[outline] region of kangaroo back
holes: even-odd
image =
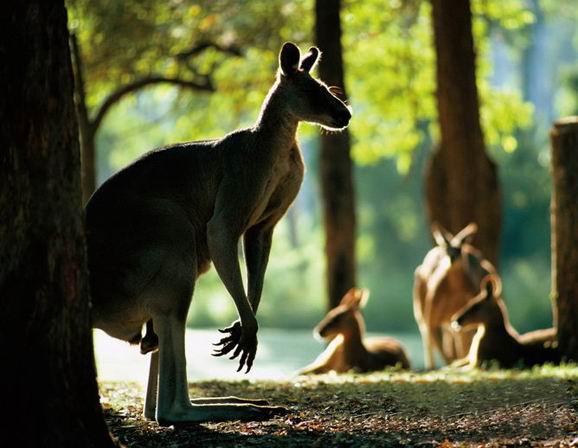
[[[453,326],[460,329],[477,328],[477,332],[468,357],[470,366],[481,366],[492,363],[498,363],[502,368],[529,366],[550,362],[555,364],[561,360],[557,349],[555,329],[539,330],[520,336],[510,324],[506,306],[501,297],[501,282],[496,274],[491,274],[482,279],[480,293],[476,296],[454,316]]]
[[[519,340],[526,352],[525,356],[528,365],[532,365],[548,363],[559,364],[562,360],[561,354],[558,348],[557,336],[557,332],[556,328],[544,329],[536,330],[520,335]]]

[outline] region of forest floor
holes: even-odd
[[[192,397],[232,395],[255,398],[267,398],[275,404],[290,407],[289,414],[265,421],[245,423],[241,422],[163,427],[142,417],[143,389],[134,383],[101,383],[101,398],[110,430],[119,441],[128,447],[310,447],[394,447],[511,446],[578,447],[578,366],[551,367],[547,366],[528,371],[502,370],[465,372],[442,370],[426,373],[412,373],[400,371],[388,371],[372,374],[325,375],[314,377],[300,377],[287,382],[250,381],[209,381],[189,385]]]

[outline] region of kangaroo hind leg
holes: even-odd
[[[145,413],[150,416],[153,403],[156,405],[155,418],[160,424],[171,424],[181,422],[201,422],[235,420],[259,420],[268,418],[275,414],[286,412],[284,408],[260,405],[261,402],[246,401],[235,397],[219,397],[215,399],[206,398],[190,401],[186,369],[185,340],[186,318],[194,287],[194,263],[184,265],[181,259],[172,263],[165,263],[155,282],[146,293],[151,296],[146,301],[150,308],[155,331],[158,336],[159,351],[151,355],[151,364],[150,385],[147,389],[148,398]],[[158,388],[153,387],[158,378]],[[156,403],[153,397],[156,389]],[[158,365],[158,376],[155,370]]]

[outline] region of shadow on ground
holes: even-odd
[[[211,396],[234,395],[255,398],[268,398],[276,404],[288,405],[292,410],[288,415],[263,422],[236,422],[163,428],[142,418],[142,391],[134,385],[123,383],[104,383],[101,388],[106,417],[112,432],[121,442],[130,447],[246,446],[257,447],[303,447],[454,446],[569,446],[574,441],[578,447],[578,368],[565,368],[562,374],[553,368],[546,372],[496,372],[484,374],[438,373],[433,374],[385,373],[370,375],[352,375],[299,379],[294,382],[205,382],[191,385],[191,396]]]

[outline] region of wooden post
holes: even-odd
[[[551,236],[552,252],[552,296],[555,322],[558,329],[558,335],[559,345],[563,356],[570,360],[578,361],[578,116],[562,118],[555,123],[550,133],[552,153],[551,164],[552,168],[553,186],[551,209],[551,224],[552,232]]]

